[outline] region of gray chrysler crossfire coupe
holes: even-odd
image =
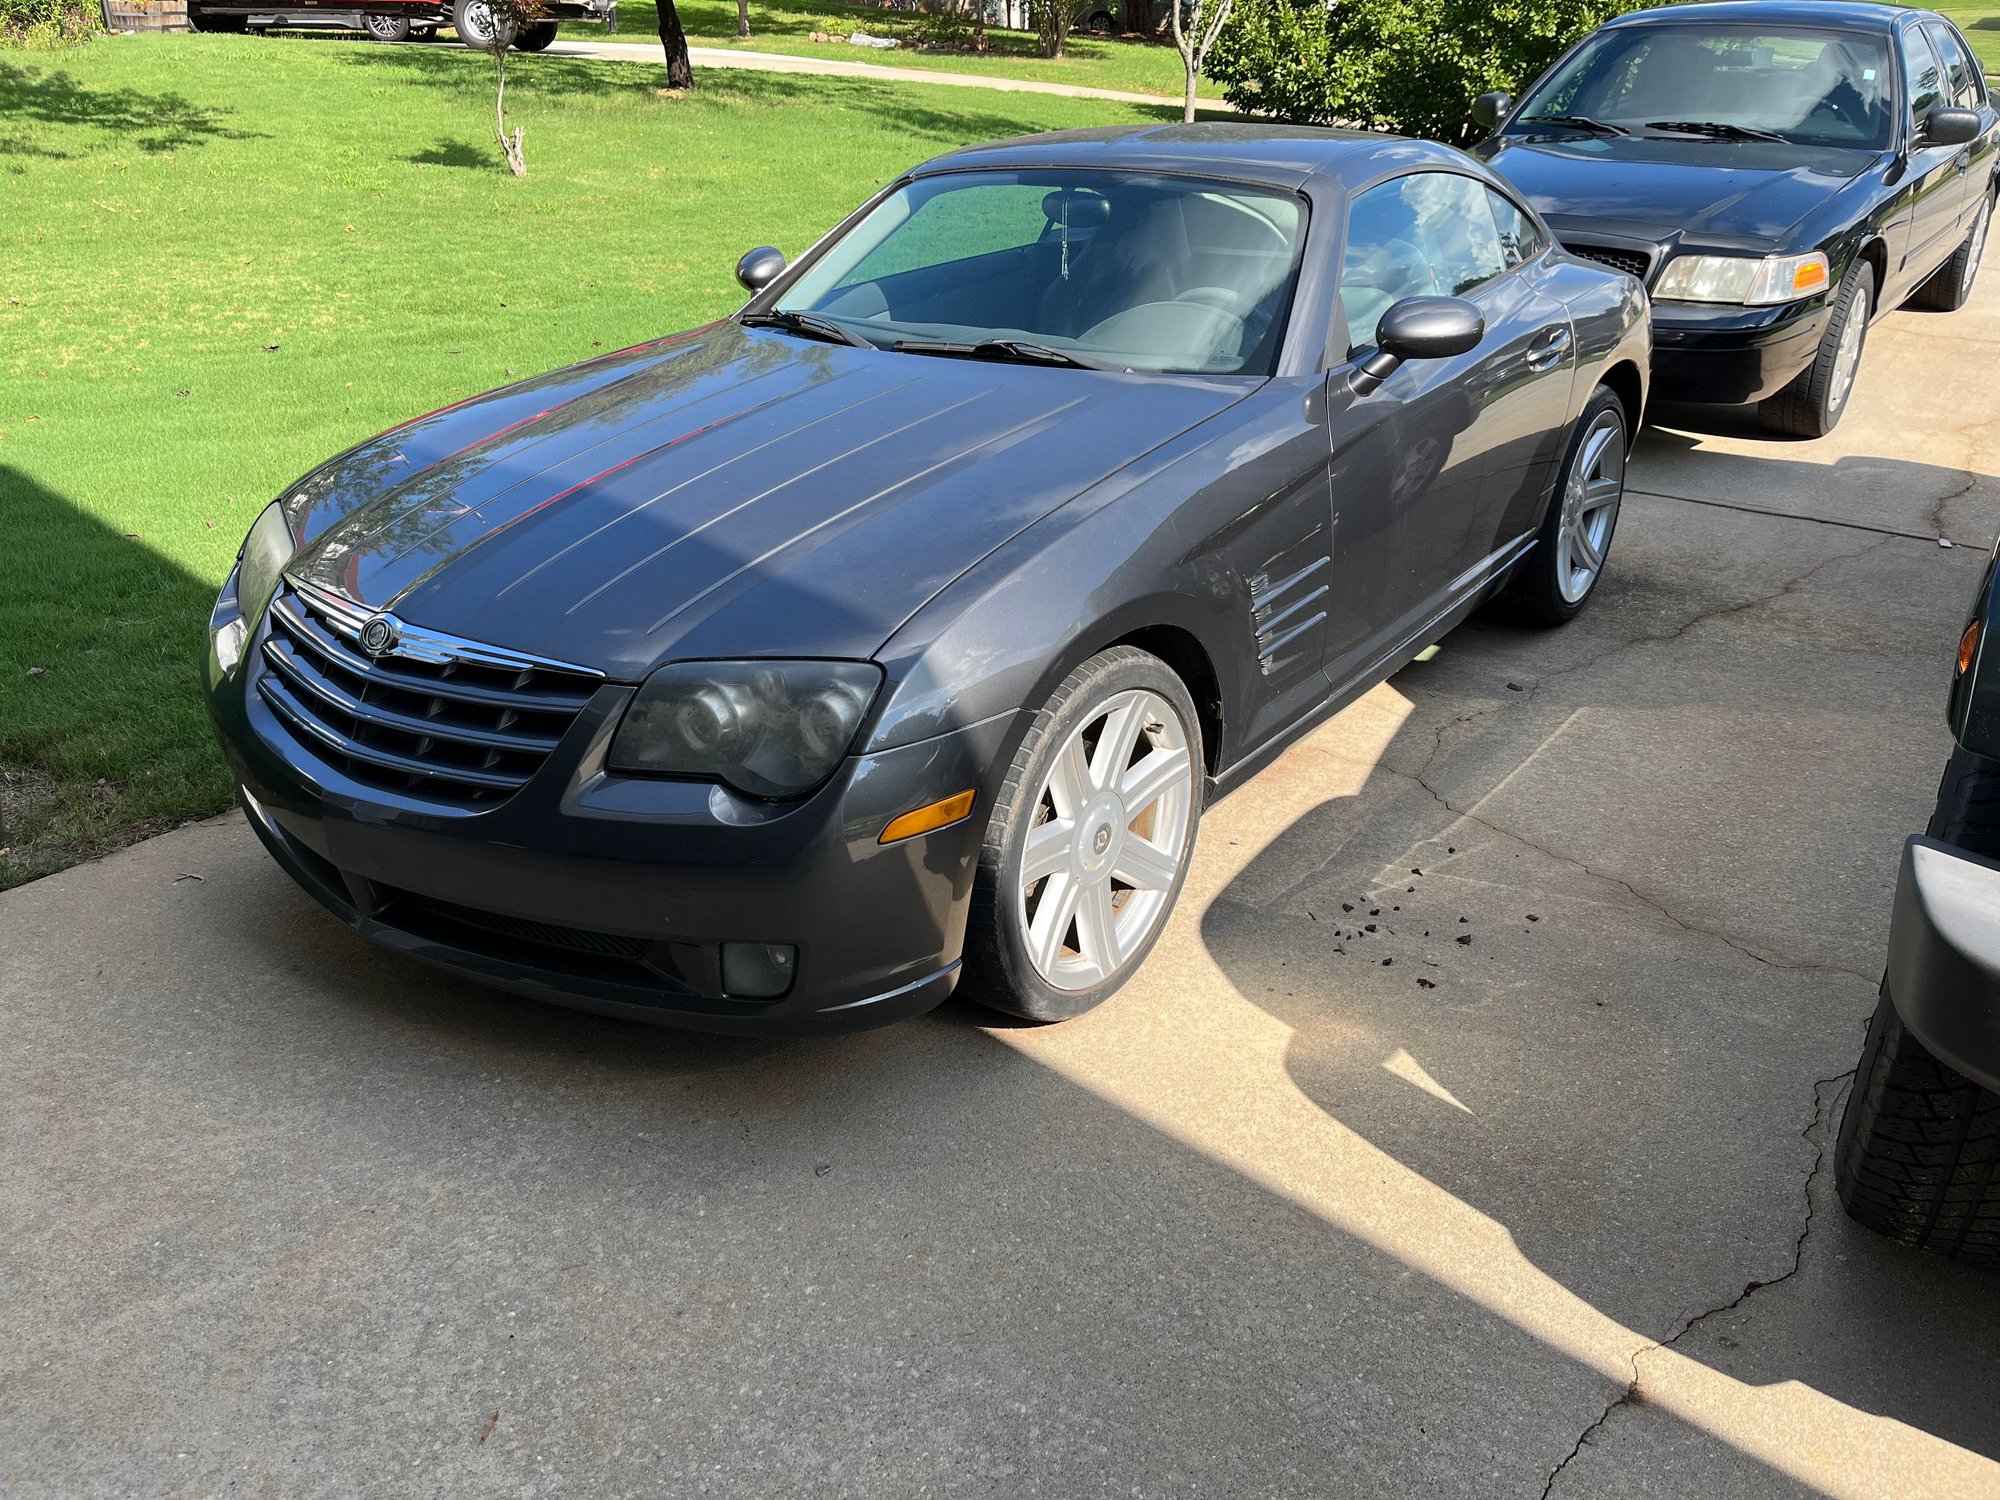
[[[311,472],[257,518],[210,621],[209,700],[251,824],[283,868],[344,921],[390,948],[517,991],[599,1011],[727,1031],[813,1031],[874,1025],[933,1007],[956,987],[1033,1021],[1072,1017],[1116,992],[1144,959],[1179,895],[1203,806],[1503,591],[1521,617],[1557,624],[1582,610],[1603,573],[1648,370],[1648,308],[1638,281],[1561,252],[1533,211],[1484,165],[1446,147],[1376,135],[1247,124],[1058,133],[950,153],[887,186],[793,264],[765,248],[738,265],[751,300],[731,319],[520,383],[399,426]]]

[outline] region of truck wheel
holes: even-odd
[[[364,27],[371,39],[385,43],[399,43],[410,39],[412,29],[406,16],[370,13],[363,17]]]
[[[1875,282],[1873,266],[1858,257],[1848,270],[1835,293],[1814,361],[1779,393],[1759,403],[1759,418],[1768,429],[1788,435],[1806,438],[1823,437],[1837,425],[1844,412],[1859,367],[1874,302]]]
[[[1971,296],[1992,217],[1993,199],[1989,196],[1965,239],[1949,259],[1920,286],[1909,300],[1911,305],[1933,311],[1955,311],[1962,307]]]
[[[1985,1267],[2000,1264],[2000,1098],[1934,1058],[1904,1027],[1885,991],[1876,1008],[1839,1135],[1835,1158],[1837,1191],[1848,1214],[1870,1229],[1904,1244]]]
[[[543,51],[556,39],[558,32],[558,23],[554,21],[542,21],[528,25],[519,31],[512,44],[517,51],[535,53]]]
[[[454,0],[452,11],[452,24],[462,42],[467,46],[481,51],[493,51],[497,45],[505,45],[510,38],[502,37],[503,24],[486,0]]]
[[[1135,974],[1166,924],[1186,876],[1201,810],[1205,768],[1200,721],[1185,684],[1162,660],[1132,646],[1104,650],[1072,671],[1036,716],[1013,760],[991,811],[973,886],[960,993],[1015,1016],[1044,1024],[1069,1019],[1105,1002]]]
[[[2000,1266],[2000,1098],[1933,1057],[1903,1025],[1885,989],[1874,1015],[1836,1146],[1836,1184],[1845,1208],[1858,1222],[1900,1242],[1981,1265]],[[1956,747],[1946,765],[1927,835],[1974,854],[2000,858],[2000,763]]]

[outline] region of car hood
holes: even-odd
[[[1777,248],[1794,225],[1877,159],[1878,152],[1765,143],[1640,137],[1614,138],[1552,133],[1546,136],[1505,136],[1481,144],[1479,155],[1531,200],[1559,237],[1605,232],[1669,245],[1681,241],[1766,250]]]
[[[926,600],[1002,543],[1104,477],[1246,395],[1253,380],[1145,376],[897,354],[816,343],[728,322],[548,375],[428,416],[353,449],[303,481],[286,500],[299,550],[288,571],[314,585],[425,627],[635,679],[663,660],[742,655],[868,657]]]

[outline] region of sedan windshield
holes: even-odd
[[[1798,28],[1742,29],[1656,23],[1612,28],[1598,33],[1526,100],[1509,129],[1532,125],[1599,134],[1678,136],[1708,141],[1777,140],[1803,145],[1881,149],[1890,143],[1890,64],[1884,39],[1870,34]]]
[[[1305,210],[1292,194],[1239,183],[1173,176],[1067,170],[1063,171],[964,171],[920,178],[895,190],[814,262],[776,304],[773,326],[798,328],[794,313],[835,325],[882,347],[917,355],[1169,372],[1268,374],[1273,369],[1297,273]]]

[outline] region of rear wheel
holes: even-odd
[[[517,51],[536,53],[543,51],[556,39],[558,32],[558,23],[551,21],[541,21],[523,27],[516,35],[512,44]]]
[[[1768,429],[1793,436],[1815,438],[1829,433],[1841,419],[1858,373],[1875,296],[1875,276],[1871,264],[1858,258],[1850,267],[1838,286],[1814,361],[1784,389],[1759,404],[1759,418]]]
[[[1982,1265],[2000,1266],[2000,1097],[1938,1060],[1904,1027],[1885,988],[1872,1020],[1836,1145],[1836,1184],[1845,1209],[1855,1220],[1901,1243]],[[1927,834],[1971,853],[2000,858],[2000,764],[1957,747],[1947,764]]]
[[[452,11],[453,25],[460,39],[466,46],[485,51],[492,51],[498,45],[505,45],[508,38],[502,37],[503,25],[487,0],[455,0]]]
[[[364,16],[364,29],[373,40],[386,43],[398,43],[410,39],[412,28],[406,16],[370,13]]]
[[[1533,547],[1514,568],[1504,586],[1496,611],[1536,624],[1551,626],[1567,623],[1583,611],[1602,577],[1622,502],[1629,427],[1622,400],[1607,387],[1600,387],[1585,407],[1571,439],[1550,505]]]
[[[974,884],[961,993],[1029,1021],[1054,1022],[1082,1014],[1116,994],[1144,962],[1178,898],[1194,843],[1201,807],[1204,763],[1199,719],[1185,685],[1161,660],[1134,647],[1115,647],[1088,660],[1069,675],[1036,717],[1018,750],[993,808]]]
[[[1989,196],[1983,204],[1967,237],[1948,260],[1920,286],[1910,299],[1912,305],[1930,310],[1954,311],[1962,307],[1971,296],[1991,222],[1994,200]]]

